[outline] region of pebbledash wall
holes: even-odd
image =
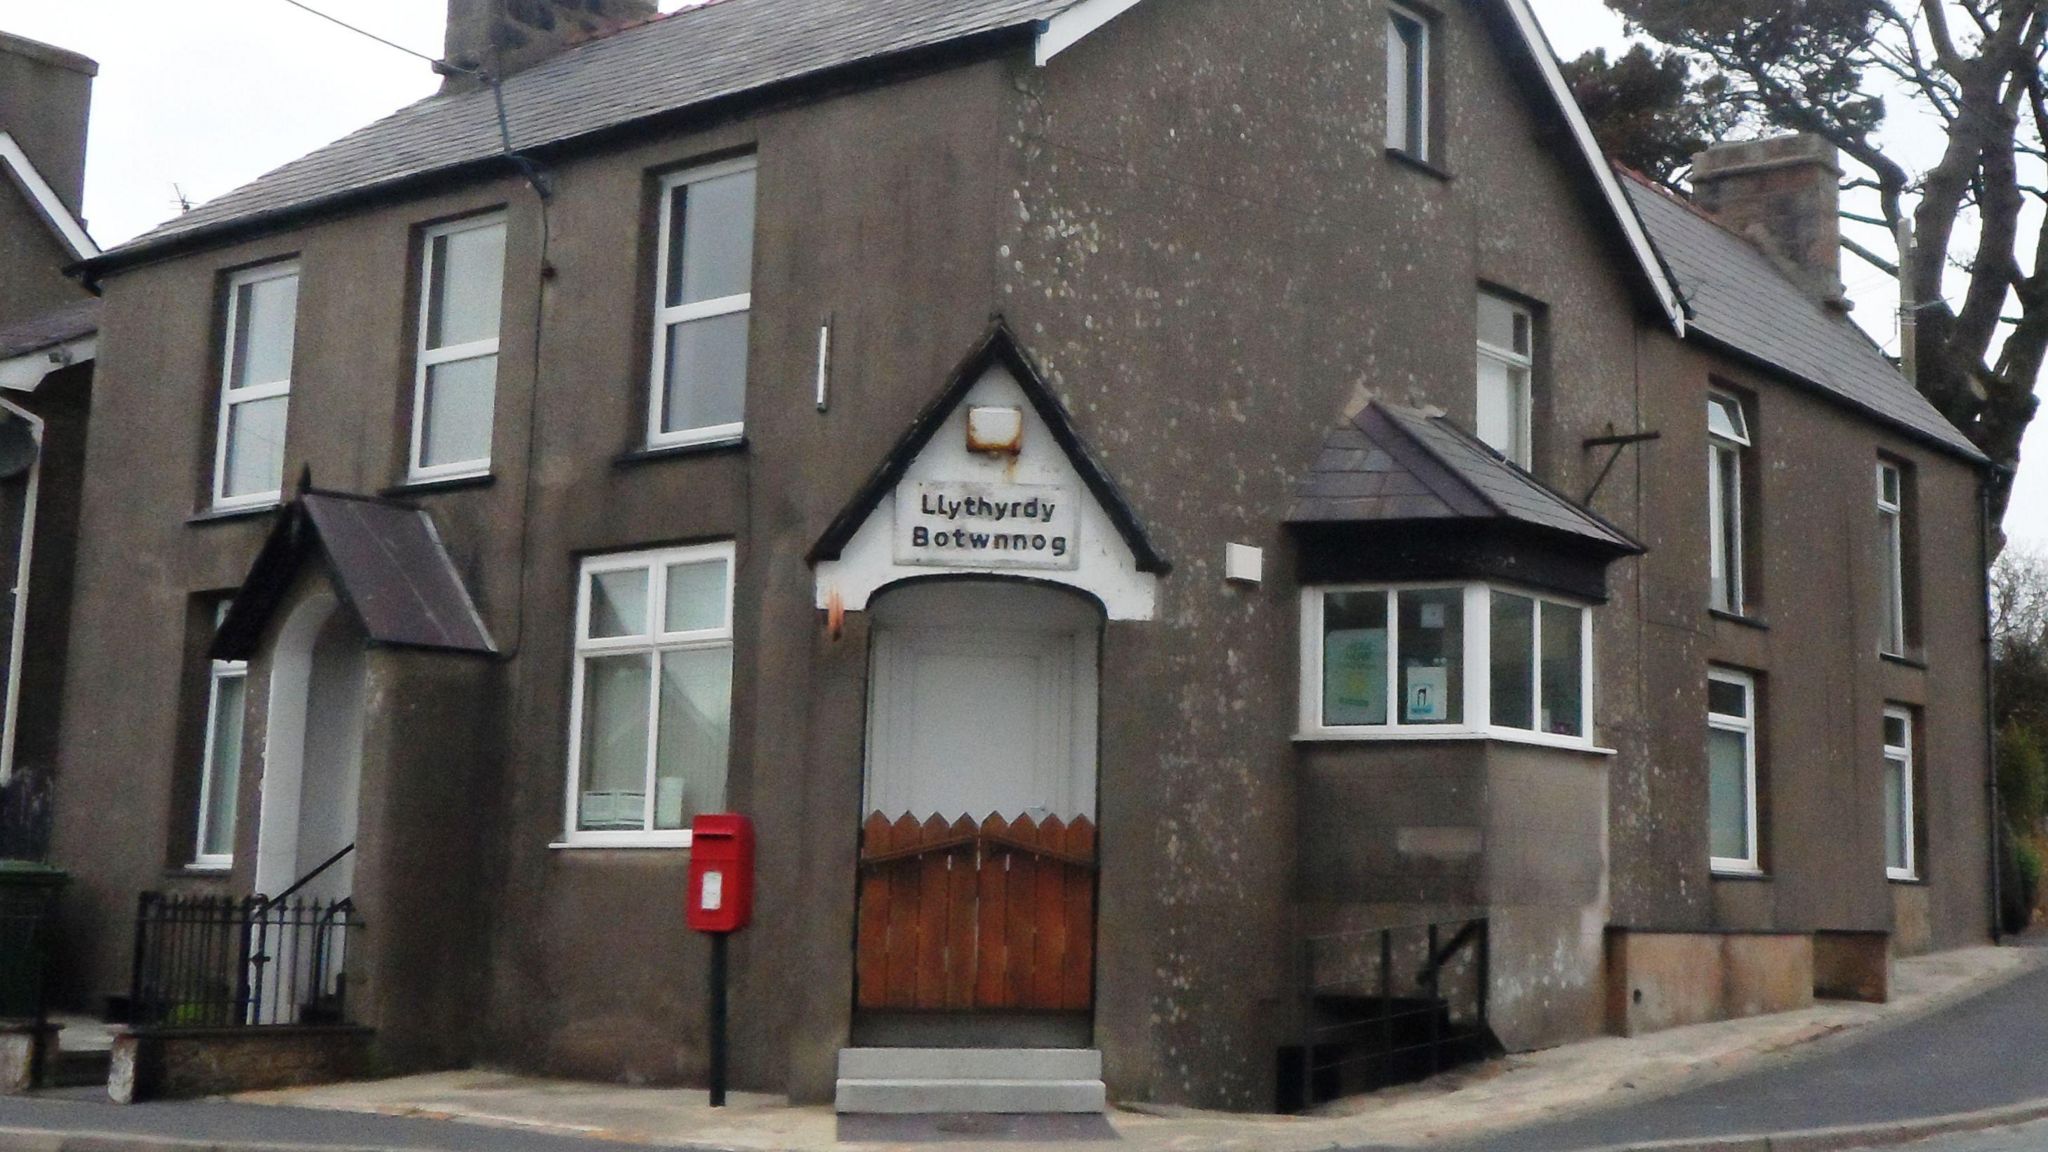
[[[510,222],[490,481],[402,493],[431,511],[503,655],[497,662],[383,650],[370,663],[357,893],[379,957],[360,996],[388,1068],[474,1061],[547,1073],[663,1083],[702,1079],[705,946],[681,927],[685,850],[560,849],[578,561],[590,554],[719,539],[737,542],[729,806],[754,815],[762,844],[757,924],[734,947],[737,1084],[823,1100],[850,1029],[869,623],[861,611],[828,636],[808,550],[1001,313],[1168,561],[1152,619],[1108,622],[1101,649],[1099,934],[1094,1032],[1114,1099],[1268,1108],[1294,996],[1293,941],[1301,928],[1484,904],[1497,908],[1495,1026],[1517,1047],[1592,1035],[1602,1027],[1604,929],[1890,929],[1904,949],[1967,944],[1987,932],[1980,583],[1975,571],[1976,473],[1830,403],[1676,341],[1499,31],[1463,2],[1440,10],[1440,172],[1384,154],[1384,12],[1367,0],[1284,5],[1188,0],[1139,5],[1041,70],[1023,46],[715,122],[675,125],[551,162],[546,279],[536,199],[512,178],[458,183],[108,275],[52,856],[72,872],[65,995],[79,1005],[125,988],[135,894],[143,889],[249,890],[260,794],[265,666],[253,667],[234,871],[189,871],[210,605],[244,577],[275,515],[208,516],[224,272],[289,255],[302,269],[285,470],[328,489],[377,494],[404,477],[420,226],[500,206]],[[1488,284],[1542,305],[1533,470],[1564,492],[1584,493],[1604,459],[1579,445],[1611,428],[1662,430],[1662,442],[1624,454],[1594,506],[1650,550],[1609,570],[1610,602],[1595,612],[1596,742],[1613,755],[1489,745],[1296,744],[1300,596],[1285,509],[1327,432],[1363,396],[1437,406],[1471,424],[1475,291]],[[656,173],[740,152],[760,161],[745,444],[728,450],[642,456]],[[1765,630],[1708,616],[1703,407],[1710,377],[1755,390],[1762,426]],[[1703,728],[1707,667],[1725,660],[1769,676],[1768,881],[1709,878]],[[1925,669],[1879,662],[1874,647],[1868,468],[1881,446],[1920,465]],[[1925,883],[1886,883],[1874,734],[1886,699],[1924,707],[1930,796]],[[1262,585],[1224,581],[1226,543],[1265,548]],[[830,405],[814,404],[818,325],[833,323]],[[1378,826],[1391,850],[1377,858],[1324,850]]]

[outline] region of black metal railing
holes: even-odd
[[[1449,1068],[1497,1054],[1500,1049],[1487,1023],[1489,921],[1473,919],[1354,930],[1304,938],[1300,957],[1302,1030],[1298,1052],[1283,1054],[1281,1110],[1298,1111],[1347,1095],[1425,1078]]]
[[[351,1023],[347,995],[347,960],[364,928],[351,899],[190,896],[144,893],[139,897],[130,996],[131,1024],[181,1027],[248,1027]]]

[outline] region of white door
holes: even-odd
[[[896,818],[1029,818],[1037,824],[1055,816],[1066,822],[1095,815],[1098,612],[1068,593],[1020,584],[960,582],[905,589],[883,598],[876,607],[866,811]]]

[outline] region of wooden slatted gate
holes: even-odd
[[[1012,820],[993,815],[977,825],[964,816],[950,824],[935,815],[921,823],[907,814],[893,821],[878,811],[864,822],[861,848],[857,945],[857,1004],[864,1010],[1085,1011],[1092,1007],[1095,933],[1096,828],[1085,816],[1067,823],[1054,816],[1040,824],[1025,816]]]

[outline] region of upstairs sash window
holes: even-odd
[[[647,440],[651,448],[736,439],[743,433],[755,219],[756,163],[750,158],[677,173],[661,181],[653,364]]]
[[[1525,470],[1532,466],[1531,431],[1534,319],[1528,308],[1483,292],[1478,299],[1477,414],[1475,432],[1479,439]]]
[[[252,507],[276,503],[282,494],[286,421],[292,373],[299,274],[296,263],[283,263],[239,272],[229,279],[220,401],[218,416],[213,504],[219,508]]]
[[[432,480],[488,473],[490,466],[502,305],[506,228],[503,218],[495,216],[439,226],[426,232],[421,269],[421,304],[409,477],[414,480]]]
[[[1390,5],[1387,14],[1387,147],[1421,161],[1433,161],[1430,148],[1431,120],[1431,24],[1426,18],[1406,8]]]
[[[1745,611],[1744,546],[1744,458],[1751,445],[1748,421],[1740,400],[1718,391],[1709,395],[1707,416],[1709,434],[1708,481],[1710,537],[1710,606],[1719,611],[1741,616]]]

